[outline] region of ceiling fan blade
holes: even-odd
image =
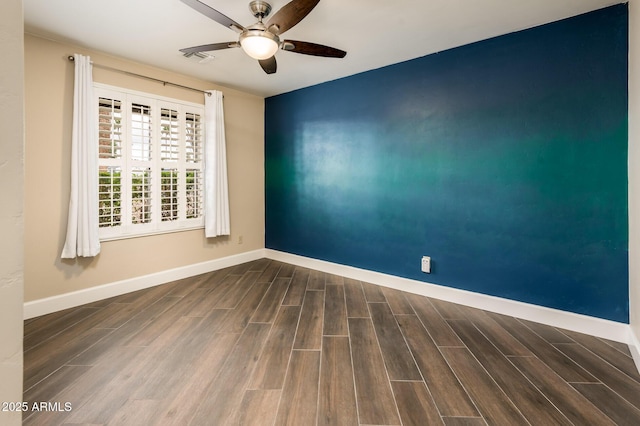
[[[208,44],[186,48],[180,49],[180,53],[181,52],[186,55],[192,54],[200,52],[205,52],[225,49],[230,48],[239,47],[239,44],[236,42],[224,42],[220,43]]]
[[[331,47],[309,42],[290,40],[284,40],[282,47],[285,50],[297,53],[316,56],[339,58],[344,58],[347,52]]]
[[[244,27],[206,4],[201,2],[197,0],[181,0],[181,1],[195,10],[199,12],[222,25],[231,29],[239,33],[240,33],[246,29]]]
[[[259,60],[260,65],[267,75],[268,74],[272,74],[276,72],[277,68],[277,63],[274,55],[273,57],[263,60]]]
[[[319,0],[293,0],[278,10],[278,12],[270,18],[266,25],[270,31],[276,34],[281,34],[294,26],[310,13],[313,8],[319,3]]]

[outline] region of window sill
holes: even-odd
[[[140,232],[133,234],[112,235],[108,236],[100,237],[100,242],[105,242],[123,240],[144,237],[174,233],[187,231],[191,231],[200,229],[204,230],[204,225],[200,224],[196,225],[182,227],[178,229],[155,230],[144,232]]]

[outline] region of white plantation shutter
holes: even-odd
[[[122,101],[113,99],[99,98],[98,103],[99,107],[98,112],[99,134],[99,158],[103,159],[114,158],[122,158]]]
[[[179,177],[184,174],[179,171],[181,159],[180,153],[179,132],[180,123],[178,111],[170,108],[161,108],[161,121],[160,158],[162,165],[160,180],[160,187],[161,221],[165,222],[178,220],[179,216],[183,209],[180,205]]]
[[[179,173],[177,169],[165,169],[163,168],[161,172],[161,211],[162,221],[168,221],[177,220],[179,212],[178,191],[178,177]]]
[[[203,217],[204,212],[203,197],[203,174],[201,169],[195,169],[191,168],[186,170],[186,215],[188,219]]]
[[[153,204],[152,193],[152,173],[149,168],[133,167],[129,174],[131,185],[131,200],[129,205],[130,209],[130,223],[134,225],[147,224],[152,222],[152,208]]]
[[[131,105],[130,116],[131,139],[130,146],[132,161],[147,162],[151,160],[152,148],[152,127],[151,106],[139,103],[135,103]]]
[[[122,225],[121,195],[121,178],[122,170],[120,167],[104,166],[100,166],[99,171],[98,197],[99,199],[99,227],[115,227]]]
[[[203,147],[204,143],[202,115],[194,113],[186,113],[185,133],[186,191],[186,215],[188,219],[204,218],[204,182]]]
[[[203,132],[203,127],[201,117],[199,114],[191,113],[186,113],[186,123],[185,127],[186,131],[186,161],[189,163],[202,165],[203,143],[204,145]]]
[[[150,99],[142,99],[138,97],[132,97],[129,106],[128,159],[128,171],[130,195],[128,222],[131,228],[137,227],[140,231],[148,229],[152,226],[144,226],[153,223],[153,210],[156,198],[153,193],[153,186],[155,182],[153,157],[156,153],[153,146],[155,136],[153,127],[156,122],[152,114],[155,110]]]
[[[179,157],[179,131],[178,112],[167,108],[161,108],[161,131],[160,156],[163,161],[177,161]]]
[[[204,223],[203,181],[203,159],[204,139],[202,106],[97,84],[99,133],[98,143],[99,157],[98,187],[100,236],[104,239],[113,239],[202,227]]]
[[[99,227],[116,227],[122,225],[122,194],[121,179],[123,167],[122,116],[122,100],[98,97],[98,162],[99,166],[98,177],[98,221]]]

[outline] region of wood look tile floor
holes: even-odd
[[[640,377],[627,347],[623,344],[432,299],[266,259],[263,259],[25,321],[24,402],[50,402],[48,410],[24,412],[23,423],[29,425],[302,425],[640,425]]]

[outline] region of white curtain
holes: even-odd
[[[210,91],[205,94],[205,194],[205,237],[209,238],[230,234],[229,211],[225,131],[224,127],[223,96],[220,91]]]
[[[92,65],[89,57],[74,54],[75,72],[72,137],[71,170],[71,187],[66,240],[62,253],[61,258],[91,257],[96,256],[100,251],[100,243],[98,235],[98,150],[97,113],[92,80]]]

